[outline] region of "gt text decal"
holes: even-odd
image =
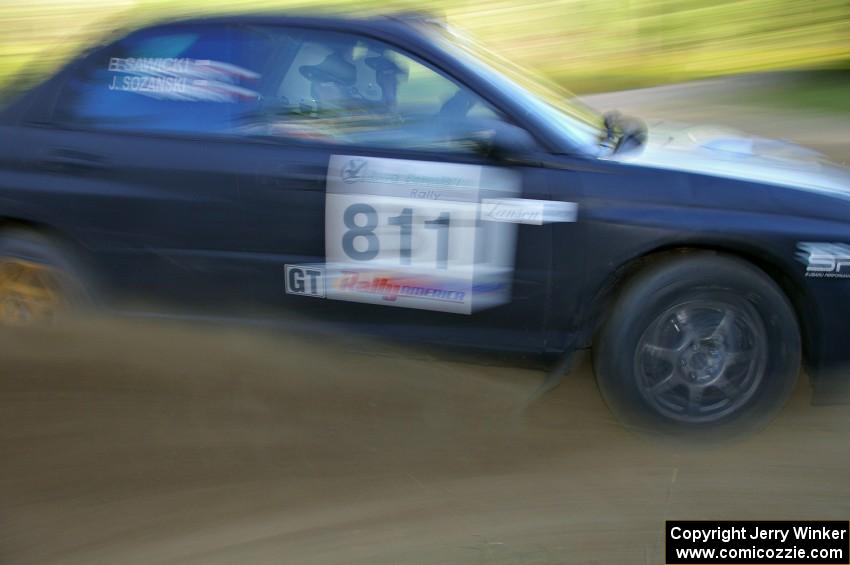
[[[313,265],[286,265],[286,293],[293,294],[304,295],[319,298],[324,298],[326,293],[325,286],[324,267]]]

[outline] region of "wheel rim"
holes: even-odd
[[[0,259],[0,324],[17,326],[44,322],[53,319],[64,307],[60,288],[58,272],[49,266],[18,258],[5,257]]]
[[[665,416],[681,422],[700,423],[715,421],[724,418],[749,401],[761,383],[765,371],[768,346],[765,328],[760,316],[749,302],[739,299],[725,297],[717,300],[703,299],[680,304],[670,308],[657,317],[643,334],[638,344],[634,366],[638,385],[643,396],[653,409]]]

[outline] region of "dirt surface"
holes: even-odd
[[[50,563],[300,563],[439,563],[662,563],[662,529],[665,518],[780,518],[847,519],[850,511],[850,412],[846,407],[810,407],[804,383],[777,422],[754,436],[713,446],[663,444],[628,432],[612,419],[597,392],[586,359],[558,389],[534,403],[526,402],[546,374],[534,369],[485,365],[398,349],[331,340],[307,340],[285,335],[145,322],[111,323],[0,335],[3,375],[0,381],[0,563]]]

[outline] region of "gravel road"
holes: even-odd
[[[331,340],[320,343],[285,335],[162,324],[110,323],[70,329],[0,334],[3,373],[0,395],[0,564],[297,563],[301,564],[662,563],[662,527],[666,518],[775,518],[846,519],[850,512],[850,413],[846,407],[810,407],[804,381],[778,422],[754,436],[715,445],[670,445],[636,435],[613,421],[598,395],[586,360],[552,393],[533,403],[526,402],[545,374],[531,367],[486,365],[487,359],[459,359]]]

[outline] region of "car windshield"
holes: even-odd
[[[503,92],[522,100],[528,111],[549,123],[556,125],[561,133],[573,144],[588,152],[598,153],[600,141],[605,137],[604,119],[601,115],[578,100],[573,94],[556,83],[499,55],[477,41],[451,27],[428,25],[428,32],[446,51],[459,58]]]

